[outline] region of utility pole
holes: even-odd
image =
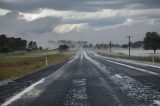
[[[130,41],[131,37],[134,37],[132,36],[127,36],[129,40],[128,47],[129,45],[129,57],[130,55],[130,48],[131,44],[130,46],[131,42]]]
[[[112,41],[109,41],[109,42],[110,54],[111,52]]]

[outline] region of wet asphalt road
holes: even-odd
[[[12,106],[160,106],[160,69],[134,64],[121,62],[100,57],[99,57],[90,51],[81,50],[77,54],[73,59],[49,75],[41,78],[41,80],[34,83],[28,88],[24,89],[15,96],[7,100],[2,106],[7,106],[5,105]]]

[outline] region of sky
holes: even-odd
[[[0,34],[7,34],[8,36],[21,37],[25,39],[36,41],[40,45],[44,47],[52,47],[52,45],[47,41],[51,40],[55,41],[60,40],[72,40],[79,41],[81,40],[90,42],[95,44],[98,43],[108,43],[109,41],[113,41],[113,43],[117,43],[121,44],[129,42],[126,36],[133,36],[131,41],[136,41],[143,40],[147,31],[155,31],[160,33],[160,0],[0,0]]]

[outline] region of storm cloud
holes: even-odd
[[[8,34],[11,36],[23,37],[27,39],[37,41],[41,45],[45,47],[49,45],[47,42],[52,39],[53,40],[65,39],[68,40],[87,40],[94,43],[100,42],[108,40],[112,40],[117,43],[122,43],[126,42],[125,35],[134,35],[133,40],[143,40],[144,35],[148,31],[156,31],[160,33],[160,0],[97,0],[38,0],[0,0],[0,32],[3,33]]]

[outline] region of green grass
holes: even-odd
[[[36,72],[45,67],[45,58],[47,57],[49,66],[54,64],[59,63],[68,59],[74,54],[69,52],[65,53],[59,53],[54,51],[46,52],[42,51],[44,52],[40,52],[24,53],[7,54],[3,55],[5,54],[0,55],[0,80],[2,80],[17,77],[23,76]]]

